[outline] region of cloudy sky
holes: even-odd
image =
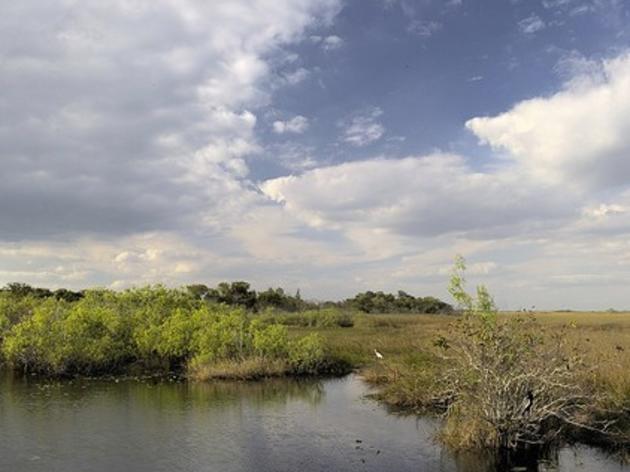
[[[447,297],[445,289],[452,260],[457,253],[468,258],[470,282],[487,284],[503,308],[630,308],[630,4],[624,0],[21,0],[0,6],[0,284],[16,281],[51,287],[106,286],[116,288],[160,282],[172,285],[245,279],[258,288],[281,285],[311,298],[336,299],[368,288]]]

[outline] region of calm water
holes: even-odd
[[[27,381],[0,376],[0,471],[23,472],[152,471],[206,471],[229,472],[252,471],[327,471],[480,471],[486,468],[478,457],[453,458],[432,441],[434,426],[430,421],[391,415],[376,403],[365,398],[366,388],[356,377],[350,376],[340,380],[300,382],[287,380],[258,383],[221,383],[207,384],[89,381],[52,383],[33,380]],[[559,467],[539,465],[537,470],[630,471],[590,449],[562,450],[558,455]]]

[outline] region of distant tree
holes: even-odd
[[[353,298],[345,300],[341,305],[354,308],[366,313],[444,313],[452,311],[452,307],[448,304],[434,297],[415,297],[403,291],[398,291],[397,295],[381,292],[366,291],[366,292],[357,294]]]
[[[195,284],[186,286],[186,289],[193,298],[202,300],[207,298],[210,293],[209,287],[203,284]]]
[[[255,290],[250,290],[250,284],[243,281],[237,281],[231,283],[223,282],[218,285],[217,290],[217,297],[219,302],[229,305],[237,305],[242,306],[248,309],[252,309],[256,306],[257,296]]]
[[[64,300],[67,302],[74,302],[82,299],[84,295],[83,291],[79,291],[77,292],[69,290],[64,288],[61,288],[54,291],[52,295],[58,300]]]
[[[42,299],[52,296],[52,292],[48,289],[44,288],[36,288],[24,283],[19,283],[16,282],[7,284],[4,290],[8,292],[17,297],[22,297],[31,296]]]

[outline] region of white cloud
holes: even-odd
[[[570,12],[571,15],[580,15],[594,12],[596,10],[594,6],[592,5],[583,4],[575,7]]]
[[[377,159],[353,162],[311,170],[299,176],[282,177],[265,182],[261,187],[264,193],[274,200],[283,204],[286,210],[313,227],[346,231],[350,227],[414,237],[431,236],[452,232],[491,232],[502,226],[512,225],[563,215],[566,210],[561,195],[550,199],[551,191],[543,188],[533,188],[531,183],[521,180],[515,175],[507,173],[484,174],[472,171],[460,155],[437,154],[428,156],[399,159]]]
[[[290,171],[301,171],[313,168],[322,164],[321,159],[316,159],[316,150],[314,147],[290,141],[285,141],[267,147],[267,152],[263,157],[281,165],[281,166]]]
[[[316,27],[328,26],[340,7],[338,0],[295,0],[211,1],[191,0],[125,1],[43,2],[28,0],[3,8],[0,44],[21,44],[2,51],[3,98],[0,119],[0,152],[3,157],[3,177],[0,183],[1,248],[33,254],[33,247],[55,249],[30,259],[49,284],[81,286],[110,283],[115,277],[119,284],[152,281],[176,282],[195,275],[198,260],[221,269],[239,263],[238,242],[228,240],[229,226],[262,200],[247,180],[249,169],[245,158],[263,151],[255,133],[258,109],[269,104],[278,86],[297,84],[309,75],[284,48],[301,41]],[[30,272],[26,259],[0,254],[5,282]],[[216,266],[209,246],[221,247],[232,255]],[[297,131],[301,119],[288,124],[287,130]],[[151,245],[141,242],[153,237]]]
[[[334,35],[330,35],[323,39],[322,43],[322,47],[323,49],[328,51],[338,49],[343,45],[343,39],[338,36]]]
[[[605,217],[611,215],[619,215],[627,213],[629,209],[621,205],[615,204],[600,204],[599,206],[586,208],[583,211],[583,215],[598,218]]]
[[[543,0],[542,4],[545,8],[549,9],[561,7],[565,6],[575,1],[573,0]]]
[[[27,0],[3,9],[0,44],[21,43],[3,53],[3,110],[0,119],[0,152],[3,157],[3,177],[0,188],[1,239],[39,238],[94,233],[123,235],[140,231],[172,229],[186,220],[195,222],[197,213],[228,205],[228,199],[240,200],[242,181],[249,171],[245,158],[262,150],[255,135],[257,109],[270,103],[277,75],[285,85],[298,84],[309,72],[286,63],[275,73],[275,55],[284,56],[283,47],[301,41],[313,26],[328,24],[339,9],[338,0],[303,0],[204,1],[198,0],[116,1],[50,2],[45,5],[35,0]]]
[[[546,26],[545,22],[537,15],[534,14],[518,22],[518,24],[520,31],[526,34],[533,34],[545,28]]]
[[[310,40],[315,44],[319,44],[323,50],[328,51],[339,49],[343,44],[343,39],[336,35],[331,35],[323,37],[318,35],[311,35]]]
[[[352,145],[361,147],[372,143],[380,139],[385,134],[385,128],[377,119],[384,113],[379,107],[374,107],[354,117],[347,123],[342,123],[341,126],[344,127],[342,139],[347,143]]]
[[[274,132],[278,134],[291,133],[295,133],[299,134],[303,133],[308,129],[309,123],[308,119],[305,116],[298,115],[286,121],[275,121],[273,124],[273,128]]]
[[[293,71],[285,73],[283,76],[285,82],[290,85],[297,85],[305,80],[309,77],[310,73],[306,68],[301,67]]]
[[[565,88],[573,87],[576,88],[584,85],[588,86],[594,82],[604,82],[606,78],[605,72],[600,61],[587,57],[577,51],[571,51],[561,56],[553,70],[566,81]]]
[[[630,55],[626,54],[601,63],[597,74],[576,77],[568,81],[565,89],[551,96],[526,100],[515,105],[511,110],[493,117],[480,117],[469,120],[466,124],[481,140],[495,148],[507,150],[510,158],[516,160],[525,172],[547,183],[562,184],[580,189],[626,184],[630,179],[630,88]]]

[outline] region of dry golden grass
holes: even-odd
[[[347,361],[352,365],[359,367],[371,366],[377,360],[374,353],[375,348],[388,359],[407,355],[433,339],[440,329],[446,327],[453,318],[436,315],[357,315],[355,319],[355,326],[351,328],[295,328],[290,331],[296,335],[301,335],[315,331],[322,335],[332,355]]]
[[[437,315],[390,314],[386,315],[359,315],[355,317],[355,326],[351,328],[292,328],[291,332],[297,336],[316,331],[323,336],[332,355],[340,358],[359,368],[364,378],[371,383],[386,385],[397,381],[400,387],[396,403],[405,404],[405,388],[411,396],[415,385],[402,385],[397,364],[416,365],[419,372],[427,369],[430,362],[422,353],[428,350],[439,334],[448,333],[449,326],[454,320],[453,316]],[[569,326],[568,332],[569,340],[584,356],[587,364],[594,366],[593,372],[585,373],[585,381],[591,382],[607,392],[616,406],[630,407],[630,312],[539,312],[532,314],[544,329],[551,331],[562,326]],[[379,361],[374,354],[374,348],[384,355],[384,361]],[[505,312],[499,316],[507,317],[527,314]]]
[[[263,378],[277,377],[285,375],[289,369],[287,363],[283,360],[276,360],[259,357],[253,357],[240,360],[222,360],[211,363],[206,363],[190,366],[188,373],[188,377],[197,381],[206,381],[214,379],[237,380],[253,380]]]
[[[368,382],[379,387],[379,398],[392,406],[421,413],[440,407],[440,399],[435,396],[433,386],[443,373],[445,367],[435,354],[434,344],[442,334],[447,340],[456,317],[440,315],[364,315],[356,317],[354,328],[329,328],[316,330],[325,340],[332,354],[347,361],[358,368],[363,378]],[[593,407],[603,415],[602,420],[615,419],[617,429],[624,438],[620,444],[627,444],[627,437],[630,432],[630,313],[590,312],[541,312],[533,314],[517,313],[500,313],[500,317],[533,316],[539,325],[540,332],[553,344],[553,334],[561,334],[567,354],[578,354],[584,360],[578,364],[577,381],[593,394]],[[464,422],[448,422],[440,436],[442,440],[461,449],[478,443],[485,427],[475,415],[463,416]],[[376,358],[374,348],[384,355],[383,361]],[[294,329],[296,335],[313,330]],[[594,437],[586,437],[589,442]]]
[[[535,314],[537,320],[542,324],[550,327],[564,325],[572,326],[568,333],[571,341],[584,356],[587,363],[594,366],[594,371],[586,381],[590,381],[607,393],[610,400],[615,404],[610,406],[627,408],[630,404],[630,312],[544,312]]]

